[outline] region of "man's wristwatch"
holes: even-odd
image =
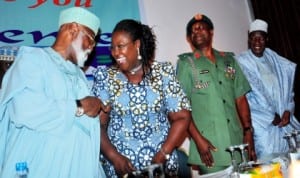
[[[164,156],[166,160],[169,160],[170,158],[170,154],[168,154],[163,150],[165,149],[161,148],[160,151]]]
[[[77,109],[76,110],[75,116],[79,117],[83,115],[84,114],[84,110],[80,101],[81,100],[76,100]]]

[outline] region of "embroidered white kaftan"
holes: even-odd
[[[275,52],[268,48],[266,48],[262,57],[258,58],[252,53],[250,49],[244,52],[237,57],[237,61],[238,61],[253,90],[246,95],[250,106],[252,122],[254,129],[254,135],[255,147],[258,158],[273,153],[278,153],[287,152],[289,149],[288,142],[283,138],[286,133],[290,133],[295,129],[300,130],[300,125],[294,116],[294,102],[293,98],[294,94],[293,88],[295,68],[296,64],[280,56]],[[287,126],[280,128],[272,124],[276,112],[281,116],[287,110],[291,112],[290,122]]]

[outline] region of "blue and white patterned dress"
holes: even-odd
[[[95,82],[92,91],[105,103],[110,103],[112,107],[110,114],[110,121],[108,125],[108,135],[112,143],[117,149],[121,153],[130,159],[135,167],[140,170],[151,164],[151,160],[158,151],[167,137],[170,126],[168,119],[168,112],[176,112],[185,109],[190,110],[190,105],[188,100],[177,80],[171,63],[165,62],[154,62],[152,65],[152,71],[138,84],[130,83],[124,74],[114,67],[109,68],[101,66],[95,71]],[[171,154],[171,158],[166,163],[166,173],[176,174],[178,170],[178,158],[175,151]],[[108,177],[116,177],[113,165],[103,159],[105,172]]]

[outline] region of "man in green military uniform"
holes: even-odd
[[[255,161],[256,157],[253,144],[253,133],[249,108],[245,94],[251,89],[250,86],[234,58],[233,53],[225,52],[220,52],[212,47],[213,31],[213,24],[207,16],[200,14],[196,14],[189,22],[186,29],[187,35],[187,39],[191,46],[193,51],[188,53],[180,54],[177,63],[177,76],[192,104],[192,111],[193,121],[189,128],[189,132],[192,139],[190,144],[189,163],[198,166],[201,174],[206,174],[222,170],[228,167],[231,163],[230,154],[225,151],[228,146],[242,144],[243,142],[249,144],[248,149],[250,159]],[[198,138],[203,136],[208,139],[212,145],[202,143]]]

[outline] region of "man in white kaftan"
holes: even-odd
[[[93,36],[97,33],[100,22],[97,16],[82,8],[76,7],[63,10],[60,17],[60,29],[55,42],[52,47],[43,48],[27,47],[20,47],[18,54],[14,62],[4,76],[0,98],[0,178],[11,178],[16,176],[15,164],[19,162],[26,162],[29,170],[28,178],[93,178],[106,177],[99,161],[100,149],[100,125],[99,121],[96,117],[103,108],[103,104],[97,97],[91,96],[84,73],[78,65],[80,60],[85,60],[78,53],[78,52],[93,48],[94,42],[86,37],[81,30],[89,31],[89,35]],[[76,45],[79,44],[79,48],[74,49]],[[77,43],[78,39],[81,43]]]
[[[300,125],[294,115],[294,94],[293,87],[295,70],[296,64],[279,55],[270,49],[265,47],[265,43],[267,40],[267,23],[261,20],[256,20],[251,24],[249,32],[249,45],[250,49],[240,54],[237,59],[253,90],[246,95],[250,106],[252,122],[254,129],[254,137],[255,147],[258,159],[273,153],[283,153],[289,151],[288,141],[284,137],[285,133],[290,133],[294,130],[300,130]]]

